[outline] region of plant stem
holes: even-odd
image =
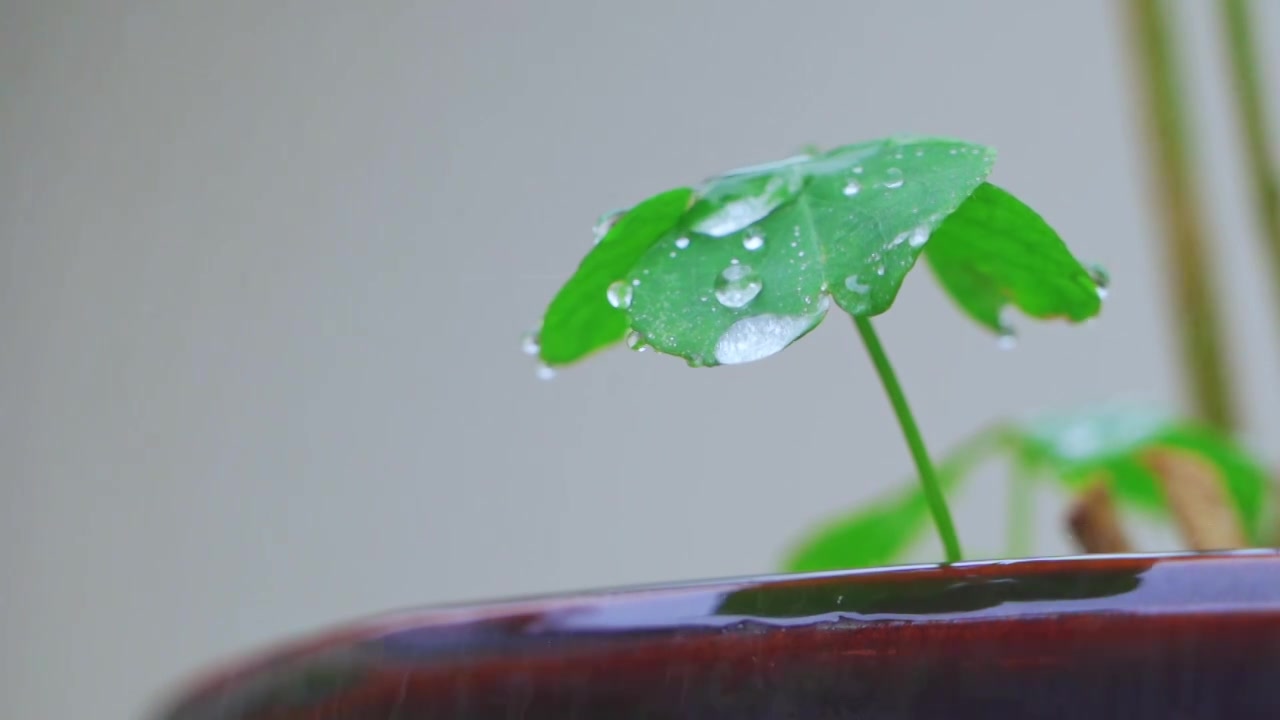
[[[896,415],[919,475],[922,488],[944,547],[947,562],[959,562],[962,558],[960,545],[945,497],[922,437],[894,371],[874,329],[869,318],[855,317],[855,323]]]
[[[1271,264],[1273,291],[1280,302],[1280,180],[1273,162],[1273,147],[1269,137],[1267,112],[1257,53],[1254,42],[1252,20],[1247,0],[1223,0],[1220,4],[1225,43],[1229,51],[1237,109],[1244,142],[1245,160],[1250,170],[1256,211]]]
[[[1203,216],[1192,180],[1191,153],[1174,37],[1165,0],[1130,0],[1126,1],[1134,58],[1143,92],[1150,139],[1151,176],[1157,187],[1155,194],[1161,214],[1168,243],[1165,257],[1172,275],[1174,313],[1173,320],[1180,333],[1183,357],[1196,413],[1205,420],[1227,431],[1234,429],[1237,416],[1226,370],[1220,318],[1210,277],[1212,264],[1205,248]]]

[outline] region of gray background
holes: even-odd
[[[913,275],[881,329],[933,446],[941,451],[989,421],[1121,397],[1177,407],[1182,398],[1118,3],[1093,1],[698,2],[114,2],[8,1],[0,15],[0,688],[5,717],[136,717],[186,672],[260,643],[359,614],[405,605],[595,586],[768,571],[804,526],[906,478],[910,463],[876,381],[848,323],[835,319],[784,354],[750,366],[693,371],[676,359],[614,351],[543,383],[517,341],[588,247],[596,214],[727,168],[782,157],[809,143],[827,146],[900,132],[949,134],[995,145],[1001,153],[993,178],[1042,211],[1084,259],[1106,263],[1116,281],[1103,318],[1082,328],[1024,323],[1020,347],[1009,353],[955,311],[925,272]],[[1250,350],[1232,359],[1250,394],[1248,439],[1264,450],[1280,422],[1277,341],[1242,181],[1211,3],[1178,3],[1190,41],[1204,172],[1232,336]],[[974,556],[1000,554],[1003,501],[997,472],[957,500],[963,532]],[[1280,57],[1280,3],[1261,2],[1274,80]],[[1039,531],[1043,553],[1068,551],[1049,500]]]

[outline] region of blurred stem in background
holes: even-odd
[[[1280,188],[1273,156],[1274,147],[1270,142],[1266,102],[1253,32],[1252,18],[1248,0],[1220,0],[1222,28],[1231,66],[1233,84],[1246,164],[1250,172],[1254,204],[1263,241],[1271,264],[1273,294],[1280,303]]]
[[[1227,372],[1221,318],[1212,281],[1212,261],[1206,247],[1201,198],[1194,185],[1187,117],[1176,48],[1176,34],[1166,0],[1125,0],[1134,62],[1144,103],[1150,138],[1151,177],[1167,243],[1166,260],[1172,279],[1174,322],[1180,336],[1182,356],[1196,415],[1227,432],[1236,430],[1237,414]]]

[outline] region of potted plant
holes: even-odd
[[[804,570],[879,564],[891,560],[933,516],[949,565],[728,582],[457,608],[385,618],[285,650],[208,683],[166,715],[171,718],[592,717],[1072,717],[1126,710],[1126,717],[1193,717],[1200,706],[1239,719],[1280,706],[1280,685],[1272,682],[1280,657],[1280,558],[1269,554],[965,563],[945,496],[977,461],[998,450],[1013,453],[1025,484],[1037,469],[1074,487],[1092,487],[1139,507],[1160,507],[1161,492],[1187,509],[1188,529],[1207,516],[1256,545],[1263,528],[1266,475],[1223,437],[1206,428],[1123,411],[987,430],[936,468],[870,318],[887,310],[921,254],[964,313],[1006,338],[1013,333],[1002,311],[1010,304],[1032,317],[1084,320],[1100,311],[1106,274],[1079,264],[1046,221],[1011,194],[986,181],[994,153],[973,143],[935,138],[896,138],[853,145],[720,175],[700,187],[663,192],[601,222],[598,243],[551,303],[540,330],[525,344],[548,368],[572,363],[616,342],[675,355],[698,367],[757,361],[784,349],[838,308],[851,316],[887,392],[918,473],[919,484],[819,531],[794,556],[791,567]],[[1120,536],[1105,506],[1092,499],[1073,527],[1096,549]],[[1178,502],[1168,479],[1198,463],[1210,467],[1192,499]],[[1136,662],[1144,669],[1140,708],[1120,701],[1136,687],[1125,675]]]
[[[800,538],[786,564],[795,574],[449,607],[382,616],[287,645],[200,680],[159,714],[169,720],[241,720],[431,718],[1272,718],[1280,705],[1280,554],[1262,548],[1274,542],[1269,473],[1231,438],[1229,405],[1211,328],[1193,327],[1186,347],[1201,418],[1192,420],[1116,406],[988,428],[935,462],[871,319],[889,310],[906,275],[923,260],[962,312],[1009,344],[1014,338],[1009,310],[1037,319],[1088,320],[1102,309],[1107,273],[1078,261],[1047,222],[1015,196],[987,181],[995,154],[984,146],[949,138],[900,137],[860,143],[724,173],[701,185],[662,192],[599,221],[596,244],[548,307],[542,324],[524,343],[545,376],[615,344],[673,355],[698,368],[758,361],[783,350],[834,312],[849,315],[883,384],[917,473],[913,482]],[[1028,556],[1025,504],[1035,481],[1056,481],[1076,498],[1063,521],[1086,554],[1076,558],[967,561],[946,499],[979,463],[998,454],[1011,460],[1010,557]],[[1187,316],[1212,323],[1193,227],[1187,227],[1185,172],[1178,155],[1158,154],[1164,166]],[[1166,38],[1153,3],[1135,0],[1159,139],[1184,142],[1166,127],[1173,107]],[[1124,512],[1171,517],[1192,553],[1129,554]],[[945,550],[944,564],[888,567],[932,523]],[[1264,162],[1258,205],[1274,219],[1276,198]],[[1248,34],[1239,3],[1226,3],[1230,32]]]

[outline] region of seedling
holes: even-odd
[[[895,412],[919,476],[922,496],[941,538],[948,562],[961,559],[962,553],[944,495],[944,476],[939,477],[871,318],[889,310],[906,276],[922,253],[938,280],[964,313],[1008,342],[1015,336],[1002,314],[1013,306],[1032,318],[1082,321],[1099,313],[1106,275],[1084,267],[1038,214],[1009,193],[986,181],[996,155],[990,148],[957,140],[934,138],[894,138],[851,145],[725,173],[696,188],[683,187],[658,194],[600,222],[597,243],[549,305],[539,332],[526,339],[526,350],[540,358],[543,375],[618,343],[681,357],[694,367],[747,363],[772,356],[806,334],[824,319],[832,302],[852,317]]]
[[[1069,493],[1078,495],[1102,487],[1126,515],[1160,519],[1178,515],[1177,498],[1168,499],[1170,484],[1186,481],[1170,472],[1169,462],[1206,471],[1243,543],[1197,548],[1206,549],[1272,544],[1271,486],[1266,469],[1245,450],[1213,426],[1138,407],[1110,406],[1079,413],[1046,417],[1019,424],[1007,423],[991,427],[958,446],[938,466],[940,482],[947,491],[957,491],[979,464],[1001,455],[1011,464],[1008,557],[1022,557],[1030,554],[1030,494],[1041,482],[1050,481]],[[926,527],[928,510],[920,488],[906,486],[827,522],[797,543],[784,562],[785,569],[795,572],[878,566],[901,560]],[[1212,518],[1211,495],[1202,489],[1181,508],[1205,519]]]

